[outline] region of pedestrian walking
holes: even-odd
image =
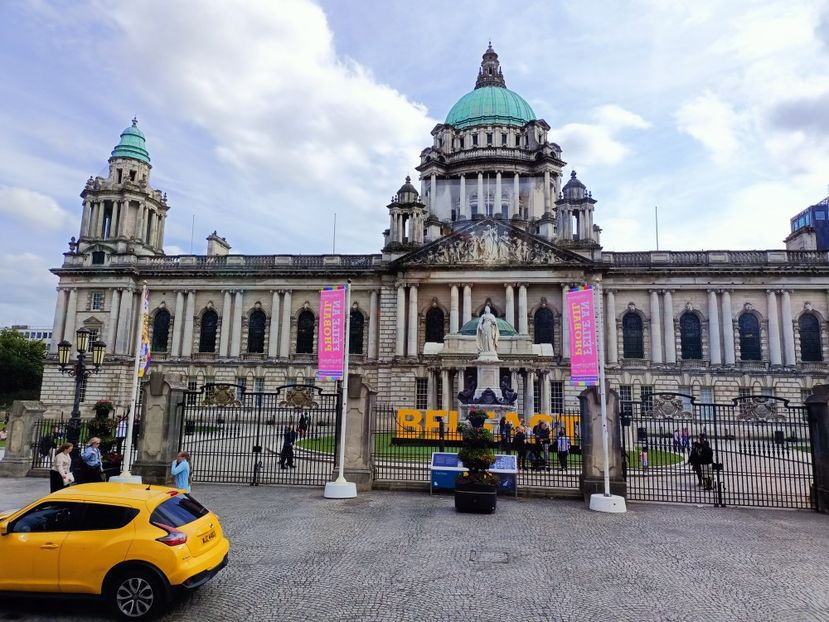
[[[681,434],[681,445],[683,452],[687,453],[690,449],[690,440],[689,431],[687,427],[683,427]]]
[[[310,418],[307,414],[303,414],[300,418],[298,425],[298,436],[303,439],[306,436]]]
[[[118,421],[116,428],[116,453],[122,454],[124,442],[127,436],[128,424],[127,416],[125,413]]]
[[[526,461],[526,456],[527,452],[526,445],[526,427],[521,423],[516,429],[513,440],[513,447],[517,454],[518,460],[518,468],[522,470],[527,470]]]
[[[180,451],[171,466],[171,473],[175,480],[175,487],[188,493],[191,491],[192,473],[192,466],[191,459],[188,453],[184,451]]]
[[[71,471],[71,452],[73,448],[72,443],[64,443],[57,449],[50,473],[50,492],[54,492],[68,486],[74,482],[74,477]]]
[[[563,471],[567,471],[568,460],[571,443],[569,438],[566,433],[565,428],[560,428],[556,440],[556,447],[559,463],[559,470]]]
[[[81,458],[79,478],[81,483],[85,483],[100,482],[102,478],[103,467],[100,449],[101,438],[93,437],[89,439],[87,446],[81,451]]]
[[[283,442],[283,446],[280,455],[279,465],[281,469],[291,468],[295,468],[294,463],[294,451],[293,446],[297,439],[297,432],[288,426],[285,432]]]
[[[674,452],[679,453],[682,449],[681,435],[679,429],[675,429],[673,432],[672,444]]]
[[[509,454],[512,446],[512,426],[507,420],[505,416],[502,416],[499,425],[500,445],[503,452]]]
[[[702,486],[703,482],[700,458],[700,444],[698,441],[694,441],[691,447],[689,455],[688,454],[687,464],[691,465],[692,469],[696,476],[697,480],[697,486]]]
[[[643,473],[648,473],[648,449],[647,445],[643,445],[640,452],[640,463]]]
[[[713,451],[709,443],[705,437],[701,435],[700,440],[700,445],[699,454],[702,480],[705,490],[713,490]]]

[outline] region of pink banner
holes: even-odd
[[[566,300],[569,319],[571,374],[571,381],[575,384],[586,386],[591,386],[598,383],[598,353],[597,330],[595,318],[593,299],[593,290],[589,288],[567,291]]]
[[[318,343],[318,364],[317,379],[339,380],[343,378],[343,372],[345,349],[345,322],[346,318],[345,301],[346,293],[343,287],[322,289],[320,296],[320,313]]]

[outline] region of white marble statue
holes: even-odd
[[[492,313],[489,305],[487,304],[479,319],[476,333],[478,350],[481,353],[496,353],[500,333],[497,322],[496,316]]]

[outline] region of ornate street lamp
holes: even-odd
[[[80,401],[82,388],[85,380],[93,373],[99,372],[105,356],[106,344],[98,340],[90,343],[92,332],[86,328],[80,328],[76,333],[76,340],[75,345],[77,352],[76,361],[72,365],[71,360],[72,344],[65,340],[58,343],[58,360],[61,373],[75,377],[75,390],[73,407],[67,430],[67,441],[73,444],[73,469],[77,468],[78,464],[80,430],[81,426],[80,409]],[[88,367],[85,363],[87,353],[91,351],[92,367]]]

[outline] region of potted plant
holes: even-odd
[[[114,411],[115,407],[112,401],[104,399],[99,400],[95,403],[93,408],[98,419],[104,419],[110,416],[110,414]]]
[[[494,435],[483,426],[487,416],[485,411],[474,409],[469,412],[466,423],[457,427],[462,436],[462,447],[458,455],[466,470],[457,478],[455,488],[455,507],[458,512],[491,513],[495,511],[499,478],[488,470],[496,458],[493,448]]]

